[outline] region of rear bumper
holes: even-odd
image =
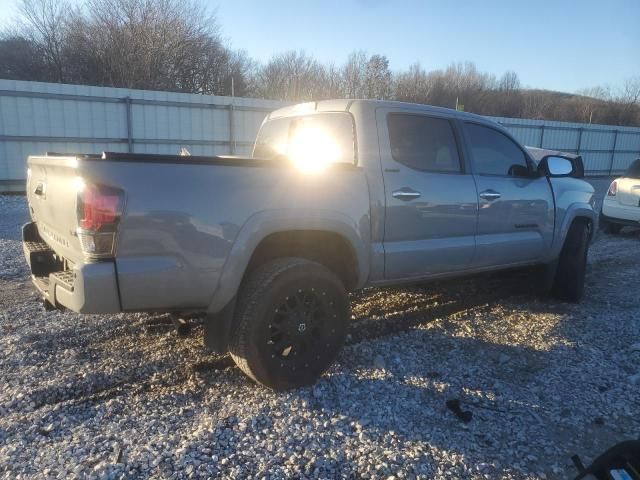
[[[631,225],[640,226],[640,206],[629,205],[631,206],[621,205],[614,200],[604,200],[602,208],[602,218],[612,223],[617,223],[627,225]]]
[[[32,280],[37,289],[42,293],[46,301],[56,307],[64,307],[79,313],[116,313],[121,311],[117,282],[117,276],[114,262],[108,261],[74,265],[71,269],[61,270],[55,268],[56,263],[53,252],[39,237],[34,223],[29,223],[23,226],[23,250],[32,275]]]

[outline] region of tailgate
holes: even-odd
[[[79,238],[76,233],[78,223],[76,210],[78,181],[76,171],[78,160],[74,157],[47,157],[31,156],[28,160],[27,194],[31,217],[36,224],[41,238],[59,255],[75,263],[82,263],[83,257]]]
[[[640,179],[628,178],[621,178],[617,180],[618,186],[617,197],[618,201],[621,205],[634,206],[640,206]]]

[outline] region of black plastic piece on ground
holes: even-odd
[[[583,463],[578,455],[572,455],[571,459],[579,473],[582,473],[585,469],[585,467]]]
[[[175,326],[178,335],[184,337],[189,335],[191,331],[191,327],[189,323],[183,318],[179,317],[176,315],[171,315],[171,319]]]
[[[460,420],[466,423],[470,422],[473,415],[471,411],[463,411],[460,406],[460,402],[458,398],[452,399],[446,401],[446,405],[448,409],[452,411]]]

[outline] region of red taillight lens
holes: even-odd
[[[117,228],[122,213],[124,202],[124,192],[114,188],[80,182],[81,186],[78,192],[77,208],[78,228],[77,232],[83,252],[90,257],[104,257],[113,255]]]
[[[617,182],[615,179],[611,184],[608,190],[607,195],[610,196],[615,196],[617,193]]]
[[[80,194],[79,199],[80,214],[79,223],[80,228],[87,230],[98,231],[102,228],[114,224],[120,216],[120,210],[121,196],[116,192],[101,192],[98,186],[88,185],[84,189]]]

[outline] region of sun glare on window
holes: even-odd
[[[315,172],[323,170],[329,165],[336,162],[340,159],[341,153],[340,148],[334,139],[324,129],[310,125],[301,125],[293,131],[289,141],[287,155],[297,168],[306,172]]]

